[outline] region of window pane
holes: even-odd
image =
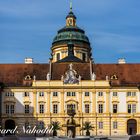
[[[89,96],[89,92],[85,92],[85,96]]]
[[[103,96],[103,92],[98,92],[98,96]]]
[[[113,113],[117,113],[117,104],[113,104]]]
[[[55,104],[53,106],[53,113],[57,114],[58,112],[58,106],[59,105]]]
[[[99,104],[98,109],[99,113],[103,113],[103,104]]]
[[[29,113],[29,105],[25,105],[25,113]]]
[[[40,112],[41,114],[44,113],[44,104],[40,104],[39,108],[40,106]]]
[[[136,113],[136,104],[132,104],[132,113]]]
[[[117,92],[113,92],[113,96],[117,96]]]
[[[103,122],[99,122],[99,129],[103,129]]]
[[[53,92],[53,96],[58,96],[58,92]]]
[[[128,104],[128,113],[131,113],[131,104]]]
[[[89,104],[85,104],[85,113],[89,113]]]
[[[118,123],[117,122],[113,122],[113,129],[117,129],[118,127]]]

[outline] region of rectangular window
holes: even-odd
[[[89,92],[85,92],[85,96],[89,96]]]
[[[113,129],[117,129],[118,127],[118,122],[114,121],[116,122],[113,122]]]
[[[27,97],[29,96],[29,92],[24,92],[24,96]]]
[[[131,92],[127,92],[127,96],[131,96]]]
[[[39,92],[39,96],[42,97],[44,96],[44,92]]]
[[[5,109],[6,113],[7,114],[14,114],[14,105],[6,105],[6,111]]]
[[[117,96],[119,94],[117,92],[113,92],[113,96]]]
[[[76,105],[74,104],[68,104],[67,107],[67,112],[71,110],[74,110],[72,111],[76,112]]]
[[[136,96],[136,92],[127,92],[127,96],[134,96],[132,97]]]
[[[98,126],[99,124],[99,129],[103,129],[103,122],[99,122],[99,123]]]
[[[25,114],[28,114],[29,112],[29,105],[25,105]]]
[[[136,104],[132,104],[132,113],[136,113]]]
[[[40,104],[39,107],[40,112],[39,110],[40,114],[43,114],[44,112],[44,104]]]
[[[58,112],[58,106],[59,105],[55,104],[53,106],[53,113],[57,114]]]
[[[53,96],[58,96],[58,92],[53,92]]]
[[[132,96],[136,96],[136,92],[132,92]]]
[[[128,113],[136,113],[136,104],[128,104]]]
[[[67,96],[71,96],[71,92],[67,92]]]
[[[8,114],[10,113],[10,105],[6,105],[6,110],[5,108],[6,114]]]
[[[131,113],[131,104],[128,104],[128,113]]]
[[[74,92],[67,92],[67,96],[76,96],[76,93]]]
[[[71,96],[76,96],[75,92],[70,93],[73,95]]]
[[[117,104],[113,104],[113,113],[117,113]]]
[[[13,114],[14,114],[14,105],[11,105],[10,108],[10,113]]]
[[[99,104],[98,107],[98,111],[99,113],[103,113],[103,104]]]
[[[14,96],[14,92],[7,92],[6,94],[5,92],[5,96],[9,97],[10,96]]]
[[[103,92],[98,92],[98,96],[103,96]]]
[[[89,104],[85,104],[85,113],[89,113]]]

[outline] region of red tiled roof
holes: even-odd
[[[118,78],[118,80],[111,80],[111,84],[114,86],[140,86],[140,64],[93,64],[93,68],[96,74],[97,80],[105,80],[107,75],[108,76],[111,77],[112,75],[116,75]],[[50,65],[48,64],[0,64],[0,82],[2,82],[7,86],[23,86],[23,81],[25,77],[25,76],[30,75],[32,78],[35,74],[37,80],[46,80],[46,76],[49,71],[50,67]],[[69,64],[67,63],[53,63],[52,66],[52,80],[60,80],[62,75],[66,74],[65,73],[68,69]],[[82,80],[90,80],[90,64],[88,63],[74,63],[72,68],[78,72],[76,73],[82,77]]]

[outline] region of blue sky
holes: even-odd
[[[65,26],[65,18],[69,11],[69,0],[0,0],[0,63],[23,63],[25,57],[32,57],[36,63],[48,63],[48,59],[50,58],[50,49],[52,41],[57,32],[57,30]],[[119,58],[125,58],[128,63],[140,63],[140,7],[140,0],[73,0],[73,10],[77,18],[77,25],[85,30],[90,40],[93,50],[93,57],[96,63],[116,63]]]

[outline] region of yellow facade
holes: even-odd
[[[129,92],[127,91],[139,92],[137,88],[120,88],[112,89],[108,81],[88,81],[82,81],[77,84],[72,84],[66,85],[61,81],[34,81],[32,87],[27,89],[21,88],[13,88],[5,89],[5,91],[3,92],[12,91],[15,93],[29,91],[32,95],[29,97],[23,97],[23,103],[30,104],[33,109],[33,112],[29,114],[20,113],[16,113],[10,116],[9,116],[4,113],[2,115],[3,128],[7,119],[13,119],[18,126],[18,130],[21,130],[27,120],[31,126],[36,126],[38,121],[43,121],[46,127],[48,125],[53,121],[59,121],[61,125],[66,124],[69,117],[67,114],[66,107],[67,104],[76,104],[76,113],[75,117],[76,123],[82,125],[76,128],[76,135],[82,135],[86,133],[81,130],[84,122],[89,121],[94,127],[94,131],[91,131],[91,135],[127,135],[127,121],[130,119],[135,119],[137,122],[137,133],[140,133],[140,128],[139,124],[140,120],[140,114],[138,111],[134,114],[125,112],[112,113],[112,111],[109,106],[115,103],[119,104],[120,102],[119,96],[115,97],[111,97],[111,92]],[[133,97],[126,97],[126,103],[136,102],[137,103],[139,96]],[[43,103],[45,106],[45,111],[42,115],[37,111],[40,103]],[[104,109],[103,113],[98,113],[98,104],[104,104]],[[58,105],[58,113],[53,113],[52,107],[53,103]],[[90,113],[85,113],[84,107],[85,103],[90,105]],[[67,135],[67,128],[63,128],[63,130],[59,131],[59,135]],[[66,92],[75,92],[77,96],[66,96]],[[113,122],[118,122],[118,125],[116,129],[113,129]],[[97,92],[103,92],[105,96],[98,97]],[[44,97],[37,96],[38,92],[44,92]],[[12,97],[14,98],[10,98],[10,102],[16,102],[16,97]],[[59,96],[53,97],[52,95],[53,92],[57,92]],[[9,102],[8,98],[4,96],[4,103]],[[85,96],[83,92],[89,92],[91,96]],[[99,122],[103,122],[103,128],[99,128]],[[137,110],[139,108],[137,105]]]

